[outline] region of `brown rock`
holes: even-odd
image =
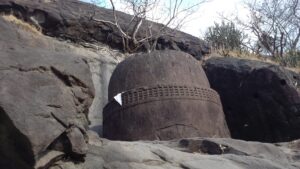
[[[199,62],[198,62],[188,54],[174,51],[157,51],[150,54],[139,54],[129,58],[119,64],[113,73],[110,82],[108,96],[111,102],[104,108],[104,112],[103,133],[106,138],[118,140],[140,140],[138,139],[153,140],[157,139],[164,140],[178,138],[198,136],[215,137],[229,137],[229,133],[227,127],[218,94],[210,88],[205,74]],[[118,93],[122,93],[122,106],[114,100],[114,96],[118,95]]]

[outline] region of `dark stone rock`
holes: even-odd
[[[297,74],[275,65],[256,61],[244,60],[233,58],[212,58],[205,62],[204,68],[212,88],[219,92],[222,101],[223,107],[226,117],[227,123],[233,138],[247,140],[269,142],[278,142],[289,141],[295,139],[300,138],[300,97],[298,87],[300,76]]]
[[[230,135],[228,131],[218,94],[210,88],[207,78],[200,64],[191,55],[181,52],[171,50],[169,51],[158,51],[147,54],[140,54],[127,58],[117,66],[111,78],[109,86],[108,97],[111,102],[104,108],[103,116],[104,120],[103,125],[103,134],[106,138],[118,140],[156,140],[154,139],[165,140],[179,138],[200,136],[207,137],[229,137]],[[122,92],[122,101],[121,105],[114,100],[114,97]]]
[[[85,131],[88,127],[88,109],[92,102],[94,95],[94,90],[89,67],[81,56],[75,54],[57,41],[52,38],[46,37],[41,34],[30,32],[11,22],[7,21],[0,17],[0,111],[1,120],[6,122],[0,123],[0,137],[3,136],[10,141],[6,143],[12,146],[11,149],[15,150],[21,160],[25,161],[32,168],[35,162],[44,152],[48,151],[56,140],[60,140],[62,147],[71,147],[72,153],[84,154],[84,150],[87,145],[82,144],[85,137]],[[0,157],[4,156],[5,164],[2,168],[9,168],[7,162],[15,160],[4,147],[0,147]],[[17,168],[21,166],[18,162],[16,167],[11,168]],[[76,127],[75,135],[72,127]],[[69,135],[63,134],[70,130]],[[1,145],[5,144],[1,141]],[[23,168],[27,168],[25,164]],[[74,141],[77,138],[81,139]],[[65,149],[61,148],[62,152]]]
[[[33,169],[33,167],[35,163],[35,159],[30,142],[26,136],[21,133],[10,118],[2,108],[0,103],[0,168],[7,169]]]
[[[69,39],[75,42],[87,42],[91,43],[100,42],[107,44],[114,48],[121,49],[123,48],[121,35],[115,27],[107,23],[101,23],[90,20],[95,10],[95,18],[102,20],[112,21],[114,17],[111,10],[99,7],[95,8],[93,5],[75,0],[42,1],[32,0],[0,0],[0,13],[12,13],[22,19],[35,25],[42,30],[47,35],[65,39]],[[174,31],[168,28],[166,32],[172,32],[167,36],[161,36],[158,40],[157,49],[163,50],[166,49],[180,50],[188,53],[199,59],[205,54],[209,53],[209,47],[205,42],[191,35],[178,31]],[[131,16],[121,12],[117,12],[118,18],[121,27],[125,28],[128,22],[131,18]],[[148,29],[145,21],[136,37],[141,38],[144,36],[144,32]],[[152,33],[155,34],[160,30],[161,24],[154,23],[152,27]],[[146,50],[146,44],[140,50]]]
[[[242,155],[248,155],[248,154],[235,148],[232,146],[228,146],[227,143],[221,143],[214,141],[216,140],[202,139],[196,139],[190,138],[192,139],[183,139],[179,141],[179,147],[183,148],[182,152],[183,151],[185,151],[191,153],[203,153],[213,155],[229,154]]]

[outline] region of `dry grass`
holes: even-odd
[[[253,60],[269,63],[277,65],[279,65],[279,63],[271,59],[263,57],[250,53],[246,52],[234,51],[229,51],[227,54],[229,55],[227,56],[222,55],[222,51],[214,50],[210,52],[212,53],[208,55],[205,59],[207,59],[213,57],[231,57],[236,58],[249,60]]]
[[[5,20],[12,23],[16,25],[20,28],[24,30],[32,33],[42,35],[41,30],[40,30],[34,26],[20,19],[19,19],[13,15],[2,15],[1,17]]]
[[[287,69],[294,72],[299,73],[300,73],[300,68],[296,67],[297,68],[292,67],[294,68],[290,67],[284,67]]]
[[[208,55],[203,59],[206,60],[212,57],[230,57],[249,60],[254,60],[259,61],[276,65],[280,65],[280,62],[276,60],[267,58],[266,57],[262,57],[251,53],[245,52],[234,51],[230,51],[226,54],[228,54],[228,56],[221,55],[223,54],[223,51],[219,51],[215,50],[211,51],[211,54]],[[293,67],[285,66],[286,69],[293,71],[297,73],[300,73],[300,67]]]

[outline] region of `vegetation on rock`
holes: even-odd
[[[237,42],[242,42],[243,51],[238,53],[238,55],[243,55],[262,59],[260,60],[270,59],[284,66],[291,67],[300,67],[300,47],[299,43],[300,37],[300,4],[298,0],[245,0],[244,3],[249,13],[248,20],[242,20],[238,15],[233,18],[229,18],[222,16],[226,21],[229,21],[228,25],[222,23],[221,25],[217,24],[211,28],[207,29],[210,33],[212,29],[218,33],[217,29],[231,30],[235,33],[229,35],[223,32],[220,34],[215,34],[219,37],[224,37],[222,40],[223,43],[227,42],[227,46],[222,47],[228,49],[228,45],[230,47],[228,51],[221,50],[221,55],[232,55],[236,49],[230,50],[233,44],[229,39],[236,39]],[[208,40],[213,41],[213,44],[217,43],[220,44],[219,39],[211,38],[213,36],[208,34]],[[251,35],[246,38],[239,41],[240,37],[245,34]],[[231,22],[235,23],[238,27],[230,28]],[[219,50],[219,44],[217,49]]]

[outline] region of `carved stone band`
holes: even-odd
[[[135,89],[130,90],[123,93],[122,94],[122,107],[129,107],[135,105],[153,101],[161,100],[178,99],[189,99],[206,101],[221,105],[220,98],[217,92],[211,89],[203,87],[179,86],[181,85],[157,85],[159,86],[147,87],[143,87]]]

